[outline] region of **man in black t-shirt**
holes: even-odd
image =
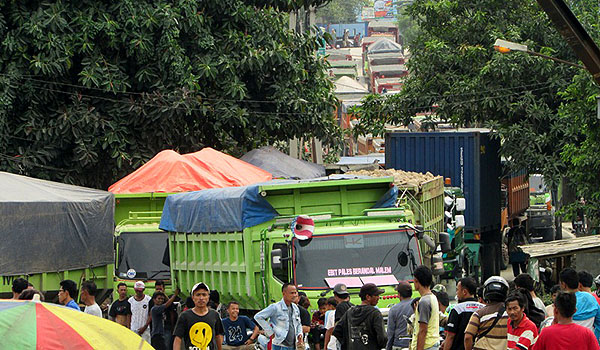
[[[113,302],[109,310],[109,315],[110,319],[128,328],[129,329],[130,327],[132,311],[131,310],[131,305],[127,299],[127,285],[122,282],[117,285],[117,290],[119,295],[119,299]]]
[[[338,304],[336,308],[335,317],[335,321],[336,323],[343,317],[347,310],[354,306],[350,301],[349,293],[345,284],[336,284],[334,287],[334,296]]]
[[[443,350],[464,350],[464,334],[471,317],[474,312],[485,306],[475,300],[475,296],[477,289],[477,282],[472,278],[468,277],[460,279],[457,285],[456,294],[459,302],[450,312],[446,327],[446,338],[443,344]]]
[[[185,350],[198,349],[222,350],[224,331],[221,320],[217,312],[208,308],[208,304],[210,289],[205,283],[199,282],[192,289],[192,298],[194,302],[194,308],[184,311],[179,317],[173,333],[174,338],[173,349],[180,349],[183,341]]]

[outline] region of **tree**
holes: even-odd
[[[405,6],[400,7],[399,5],[398,10],[397,19],[397,23],[399,31],[401,38],[401,43],[404,45],[415,40],[418,32],[418,28],[411,16],[407,12],[407,10]]]
[[[166,147],[189,153],[208,145],[237,155],[256,146],[300,136],[315,136],[330,144],[337,142],[340,133],[333,119],[335,100],[332,85],[325,76],[326,63],[315,56],[316,40],[310,34],[289,32],[286,11],[305,5],[320,5],[323,0],[246,0],[108,1],[65,0],[52,2],[32,1],[0,1],[0,162],[1,169],[44,178],[103,188],[131,171]]]
[[[356,129],[357,133],[371,132],[381,134],[386,123],[409,123],[417,112],[434,111],[437,117],[460,126],[483,126],[491,128],[502,141],[502,155],[507,158],[515,169],[526,169],[533,173],[542,173],[556,185],[563,176],[572,177],[582,193],[597,201],[600,197],[597,174],[600,167],[597,157],[598,151],[598,122],[595,118],[595,95],[597,91],[587,73],[571,67],[522,53],[501,54],[492,49],[496,38],[527,44],[531,50],[572,61],[578,61],[574,54],[553,26],[547,16],[535,2],[484,0],[455,0],[439,1],[417,0],[408,9],[408,13],[418,26],[418,36],[409,44],[412,56],[407,64],[410,74],[401,93],[390,97],[380,96],[369,96],[358,111],[361,115],[361,125]],[[597,31],[596,19],[599,3],[587,0],[571,2],[572,9],[585,26]]]
[[[350,23],[356,22],[357,16],[360,14],[362,7],[367,5],[368,1],[366,0],[332,0],[322,7],[318,8],[316,13],[319,19],[318,23],[327,24]]]

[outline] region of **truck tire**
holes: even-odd
[[[506,227],[502,232],[501,249],[500,269],[503,270],[507,268],[509,264],[509,259],[508,240],[507,233],[510,228]]]
[[[554,227],[548,227],[550,228],[546,228],[542,229],[543,234],[542,235],[542,241],[545,242],[553,241],[555,237],[555,231]]]

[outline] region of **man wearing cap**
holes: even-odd
[[[223,342],[224,330],[219,314],[208,307],[210,291],[209,287],[205,283],[201,282],[194,285],[191,291],[194,307],[183,312],[179,317],[173,333],[174,338],[173,345],[173,349],[181,349],[182,341],[186,350],[199,349],[221,350]]]
[[[350,301],[349,293],[345,284],[339,283],[334,286],[334,296],[338,304],[336,308],[335,318],[335,322],[338,322],[344,315],[347,310],[354,306]]]
[[[396,288],[400,302],[392,307],[389,311],[388,318],[388,326],[387,330],[388,336],[388,340],[386,350],[394,350],[409,347],[411,338],[407,331],[407,321],[414,312],[413,308],[411,304],[412,300],[412,286],[407,282],[401,281]]]
[[[150,331],[148,325],[148,318],[149,314],[148,311],[151,298],[150,296],[144,294],[145,286],[144,282],[138,280],[134,285],[135,295],[129,298],[128,300],[131,305],[131,322],[130,329],[140,335],[143,339],[149,343],[151,342]]]
[[[417,307],[415,311],[415,323],[410,348],[412,350],[437,350],[439,347],[439,305],[436,296],[431,292],[430,288],[433,278],[432,272],[428,267],[421,265],[416,268],[414,272],[414,286],[421,296]]]
[[[334,286],[333,291],[334,297],[337,303],[334,315],[334,322],[337,323],[343,316],[347,310],[354,306],[350,301],[349,293],[345,284],[339,283]],[[334,327],[327,329],[325,335],[325,339],[329,339],[333,334]]]
[[[361,287],[359,294],[362,304],[349,309],[335,326],[333,334],[341,343],[341,348],[351,350],[379,350],[386,347],[387,339],[384,327],[383,317],[380,311],[375,307],[379,301],[379,297],[384,291],[372,283],[367,283]]]
[[[285,283],[282,288],[283,297],[281,301],[271,305],[257,313],[254,317],[257,322],[263,329],[267,337],[272,338],[272,350],[294,350],[303,346],[303,335],[300,317],[300,312],[298,306],[293,303],[298,294],[296,286],[289,283]]]

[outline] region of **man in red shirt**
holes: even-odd
[[[576,310],[577,299],[574,293],[563,292],[559,292],[556,297],[554,304],[554,324],[543,329],[534,345],[533,350],[567,350],[571,349],[582,350],[600,350],[600,347],[593,332],[589,329],[580,325],[573,323],[572,317]]]
[[[527,301],[524,295],[517,291],[515,291],[506,298],[505,303],[506,311],[510,319],[507,325],[507,333],[508,349],[521,350],[527,350],[531,349],[538,335],[537,327],[533,322],[528,319],[524,312]]]

